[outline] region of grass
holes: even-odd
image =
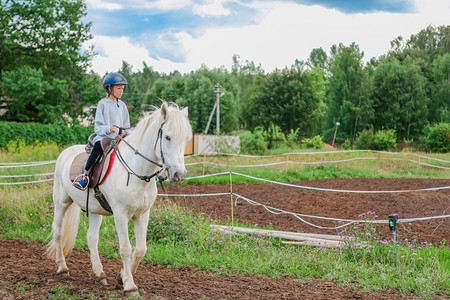
[[[406,294],[413,294],[424,298],[450,294],[450,248],[444,244],[439,247],[405,240],[400,237],[394,251],[393,241],[380,238],[371,226],[362,224],[341,232],[341,236],[348,236],[346,246],[340,249],[326,249],[286,245],[279,240],[250,235],[231,235],[210,231],[211,220],[201,217],[169,202],[160,202],[152,208],[147,236],[148,240],[148,250],[143,262],[171,265],[175,267],[187,266],[200,270],[207,270],[223,274],[258,275],[271,277],[290,276],[302,281],[316,278],[335,281],[347,286],[356,286],[365,291],[378,291],[386,289],[396,289]],[[53,213],[51,196],[52,182],[30,185],[0,186],[0,237],[5,238],[18,238],[30,241],[48,242]],[[237,168],[232,170],[255,176],[280,181],[345,177],[407,177],[450,178],[448,170],[425,168],[409,162],[377,159],[329,165],[264,168]],[[104,218],[100,233],[99,251],[111,258],[119,259],[118,243],[113,218]],[[18,151],[11,155],[0,151],[1,162],[34,161],[47,146],[43,145]],[[75,248],[84,251],[88,250],[85,237],[88,225],[87,218],[82,215],[79,233]],[[49,294],[49,299],[67,298],[74,299],[70,286],[56,286]],[[231,164],[255,163],[255,159],[217,156],[212,159],[216,162]],[[190,170],[198,174],[230,170],[226,167],[217,168],[205,165],[198,165]],[[195,182],[229,183],[229,176],[202,179]],[[20,284],[10,288],[27,294],[32,286]],[[301,159],[312,161],[326,158],[322,156],[307,155]],[[331,154],[326,160],[349,158],[341,154]],[[248,179],[233,175],[233,182],[253,182]],[[57,151],[42,160],[56,159]],[[188,158],[187,162],[203,160],[203,157]],[[373,218],[374,214],[370,212],[360,217]],[[448,154],[435,157],[448,160]],[[352,153],[353,158],[361,154]]]
[[[274,154],[270,157],[195,156],[186,158],[186,163],[189,175],[192,176],[231,171],[270,180],[285,182],[312,179],[345,178],[438,178],[450,179],[450,170],[421,165],[418,163],[425,163],[448,168],[448,163],[418,157],[408,152],[395,154],[359,152],[347,153],[336,153],[331,151],[324,154],[311,154],[318,151],[302,151],[297,150],[298,154],[278,156]],[[187,180],[185,183],[197,182],[204,183],[228,183],[230,179],[226,176]],[[259,181],[239,176],[233,176],[233,183],[253,183]],[[450,161],[450,154],[436,154],[427,156],[442,160]],[[279,164],[265,167],[248,167],[254,165],[275,164]]]

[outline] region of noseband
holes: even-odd
[[[135,155],[139,155],[140,156],[149,162],[159,167],[160,169],[150,175],[140,175],[133,171],[128,165],[122,156],[120,151],[118,147],[118,142],[113,140],[112,142],[113,149],[120,162],[126,170],[128,174],[127,183],[127,187],[129,183],[130,175],[133,175],[146,182],[150,182],[153,177],[157,176],[157,179],[160,183],[164,191],[163,181],[167,179],[160,175],[159,174],[167,168],[164,168],[165,162],[162,147],[162,143],[163,127],[166,122],[162,122],[161,126],[160,126],[154,148],[156,151],[156,147],[159,139],[160,143],[160,153],[162,164],[160,164],[150,159],[142,154],[135,148],[129,144],[126,140],[119,136],[120,141],[122,141],[127,145],[133,150]],[[128,128],[118,128],[122,130],[125,129],[130,129]]]

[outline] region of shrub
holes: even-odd
[[[375,134],[371,128],[370,130],[365,130],[359,133],[356,139],[355,144],[356,149],[376,150],[380,150],[387,151],[393,149],[396,145],[396,134],[395,130],[391,129],[387,130],[379,130]]]
[[[344,143],[343,144],[344,149],[347,150],[352,148],[352,143],[350,139],[346,139]]]
[[[439,152],[443,153],[450,152],[450,123],[440,123],[438,124],[430,125],[425,128],[424,133],[424,139],[426,147],[433,152]]]
[[[365,130],[361,132],[359,132],[355,141],[355,149],[373,149],[374,142],[375,138],[375,136],[372,129],[368,130]]]
[[[394,129],[391,129],[387,130],[383,130],[377,131],[375,135],[375,139],[374,150],[382,150],[387,151],[392,149],[396,147],[396,133]]]
[[[261,127],[257,127],[252,134],[244,135],[246,136],[241,136],[241,150],[244,152],[254,154],[263,154],[266,152],[267,146],[267,142],[265,141],[263,129]]]
[[[29,123],[7,122],[0,122],[0,148],[6,148],[11,141],[19,140],[26,145],[33,145],[37,142],[54,142],[61,147],[76,144],[83,144],[87,142],[87,138],[93,131],[93,127],[86,127],[78,125],[70,127],[64,124],[51,124]]]
[[[302,142],[305,147],[307,148],[322,149],[323,147],[324,142],[323,141],[323,137],[318,135],[312,138],[303,138]]]
[[[298,138],[299,134],[300,127],[299,129],[298,127],[295,131],[292,129],[291,128],[289,133],[288,133],[286,138],[284,138],[284,140],[287,146],[291,148],[293,148],[294,145]]]

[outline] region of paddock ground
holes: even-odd
[[[319,280],[307,281],[300,278],[287,278],[272,279],[253,276],[228,276],[192,270],[188,268],[175,269],[167,266],[148,264],[142,264],[138,270],[135,280],[144,299],[349,299],[415,299],[414,295],[404,295],[392,290],[374,293],[364,292],[355,287],[344,287],[332,282]],[[412,218],[450,214],[450,190],[404,193],[369,194],[325,192],[291,188],[266,183],[262,184],[233,184],[233,191],[254,201],[288,211],[312,215],[339,218],[358,219],[358,215],[374,210],[380,219],[387,219],[388,214],[397,213],[402,218]],[[101,287],[94,281],[88,253],[73,251],[67,260],[71,276],[67,278],[58,277],[55,273],[55,265],[44,257],[45,245],[15,240],[0,240],[0,299],[47,299],[52,288],[56,296],[61,286],[69,287],[66,293],[70,295],[76,295],[82,299],[95,297],[99,299],[119,298],[124,295],[114,284],[116,275],[120,269],[122,262],[101,257],[110,286]],[[295,183],[300,185],[338,189],[361,190],[405,190],[449,186],[450,180],[430,179],[353,179],[342,179],[309,180]],[[233,210],[234,220],[253,225],[270,226],[278,230],[318,233],[336,234],[337,230],[323,230],[312,227],[289,215],[272,215],[262,207],[251,205],[239,199]],[[439,245],[444,239],[450,241],[450,218],[399,225],[398,232],[401,238],[415,239]],[[160,198],[156,201],[173,201],[202,213],[219,222],[229,222],[231,218],[230,196],[215,196],[202,198]],[[226,192],[230,190],[229,185],[197,184],[188,184],[177,186],[167,186],[168,193],[203,193]],[[321,226],[336,226],[337,222],[328,222],[311,219],[306,220]],[[386,223],[378,226],[380,230],[389,235]],[[446,294],[435,299],[446,299]]]

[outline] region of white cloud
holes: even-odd
[[[387,53],[390,47],[390,41],[400,35],[407,38],[430,25],[440,25],[448,23],[449,7],[446,1],[422,1],[417,3],[418,13],[403,14],[382,12],[367,14],[345,14],[333,9],[329,9],[319,6],[307,6],[283,2],[274,3],[270,6],[265,5],[260,16],[261,22],[257,24],[240,28],[224,28],[207,30],[205,34],[197,39],[183,40],[183,48],[188,50],[186,59],[198,68],[203,63],[210,67],[230,66],[232,54],[239,54],[243,60],[252,60],[256,63],[261,63],[263,68],[267,71],[292,65],[296,59],[306,60],[313,48],[321,47],[328,52],[333,44],[342,43],[346,45],[355,42],[365,54],[365,60]]]
[[[142,61],[151,61],[148,52],[145,48],[134,45],[125,37],[114,38],[105,36],[95,36],[94,39],[88,42],[93,44],[95,49],[99,54],[92,60],[92,69],[99,74],[102,75],[109,72],[116,71],[122,66],[122,61],[125,61],[134,66],[142,67]]]
[[[225,16],[230,14],[229,10],[223,7],[222,2],[224,1],[220,0],[213,0],[211,1],[207,1],[207,3],[202,5],[194,5],[193,8],[193,12],[196,14],[200,15],[201,17],[210,16]]]
[[[118,10],[122,9],[122,5],[115,3],[102,0],[86,0],[86,5],[87,3],[88,8],[103,10],[113,11],[114,10]]]
[[[178,70],[182,72],[190,72],[191,65],[187,63],[177,63],[164,59],[154,59],[149,56],[148,50],[141,46],[130,43],[129,39],[126,37],[118,37],[118,38],[103,36],[96,36],[94,39],[84,45],[87,48],[90,44],[94,45],[95,49],[99,54],[93,59],[91,69],[102,76],[107,73],[114,72],[120,69],[122,65],[122,61],[125,61],[133,66],[133,70],[136,71],[142,68],[144,61],[156,71],[160,72],[169,73],[175,70]]]
[[[127,7],[130,7],[138,9],[157,9],[163,11],[167,11],[180,9],[191,5],[192,0],[158,0],[154,1],[142,0],[128,0],[127,3]]]
[[[400,35],[407,38],[430,25],[447,25],[450,12],[450,2],[446,0],[416,0],[416,12],[406,14],[382,12],[371,13],[345,14],[334,9],[329,9],[318,5],[312,6],[301,5],[290,2],[252,2],[253,8],[259,8],[258,23],[241,27],[232,26],[205,30],[204,34],[195,38],[183,32],[172,35],[167,49],[173,49],[175,43],[178,52],[183,53],[186,60],[184,63],[174,63],[167,60],[159,60],[151,59],[147,50],[140,46],[131,44],[127,38],[114,39],[105,37],[94,37],[94,43],[97,50],[99,46],[103,55],[94,59],[93,69],[102,75],[107,70],[118,70],[123,59],[137,68],[141,68],[143,60],[157,71],[167,73],[176,69],[185,73],[199,68],[203,63],[211,68],[223,66],[230,68],[233,54],[239,54],[243,60],[251,60],[262,65],[263,69],[268,72],[274,69],[292,65],[296,59],[306,60],[313,48],[321,47],[328,52],[333,44],[342,43],[346,45],[355,42],[365,54],[365,60],[387,53],[390,47],[390,41]],[[222,13],[222,1],[211,0],[197,12],[205,14]],[[171,0],[171,5],[183,5],[184,1]],[[164,45],[159,47],[164,49]]]

